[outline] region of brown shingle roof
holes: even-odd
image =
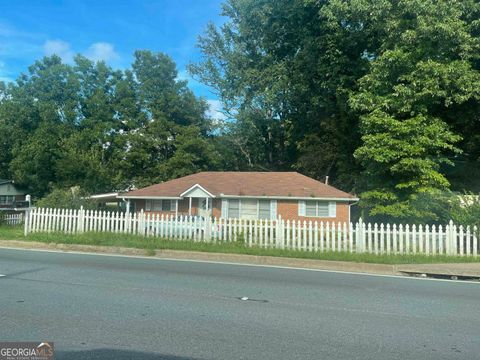
[[[184,192],[194,185],[198,184],[215,196],[231,195],[236,196],[250,196],[293,197],[336,198],[355,199],[353,195],[347,193],[296,172],[201,172],[199,173],[157,184],[123,194],[123,196],[132,197],[178,197]]]

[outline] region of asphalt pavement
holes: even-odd
[[[0,281],[0,341],[54,341],[57,359],[351,359],[480,359],[480,284],[460,282],[405,278],[213,263],[22,250],[0,249]]]

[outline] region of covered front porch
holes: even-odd
[[[200,185],[196,184],[190,188],[180,195],[182,198],[188,200],[188,216],[197,216],[205,218],[212,216],[213,211],[213,200],[215,196],[209,192]],[[178,208],[178,199],[177,201],[177,210]],[[178,215],[178,212],[175,214]]]
[[[220,217],[221,207],[221,201],[199,185],[195,185],[187,190],[178,197],[147,197],[140,199],[124,199],[128,202],[126,207],[128,212],[135,211],[141,211],[157,213],[168,215],[181,216],[196,216],[206,218],[214,216]]]

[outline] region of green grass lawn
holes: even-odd
[[[357,254],[342,252],[314,252],[273,249],[265,249],[257,247],[247,247],[243,242],[217,243],[211,243],[175,240],[110,233],[86,233],[75,235],[71,235],[60,233],[35,233],[24,237],[22,227],[14,227],[0,226],[0,239],[9,240],[35,241],[45,243],[114,246],[144,249],[152,256],[155,249],[166,249],[177,250],[255,255],[327,260],[390,264],[448,263],[461,262],[479,262],[480,258],[466,257],[429,256],[421,255],[391,255]]]

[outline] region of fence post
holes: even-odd
[[[125,212],[124,221],[124,232],[126,233],[130,233],[131,227],[131,217],[129,209],[129,206],[127,206],[127,211]]]
[[[79,233],[83,233],[84,227],[84,211],[83,206],[81,206],[79,212],[78,210],[77,228],[77,232]]]
[[[143,209],[141,209],[141,211],[139,215],[139,234],[142,236],[146,236],[145,221],[145,214]]]
[[[478,256],[478,229],[476,225],[473,227],[472,240],[472,248],[473,256],[476,257]]]
[[[457,238],[458,234],[457,233],[457,229],[456,225],[454,225],[452,220],[450,220],[450,227],[451,231],[450,242],[450,248],[451,254],[449,255],[456,255],[458,254],[457,243]]]
[[[284,224],[282,219],[281,216],[279,216],[276,221],[276,232],[275,230],[276,239],[275,243],[277,248],[284,249]]]
[[[29,227],[30,213],[30,209],[26,209],[28,210],[25,210],[24,225],[24,236],[28,236],[27,235],[29,231]]]
[[[453,253],[453,239],[454,235],[453,230],[453,222],[451,219],[448,224],[447,226],[446,224],[445,231],[446,239],[445,244],[446,250],[445,248],[446,255],[452,255]]]
[[[205,221],[204,224],[204,240],[205,242],[209,242],[211,238],[211,218],[212,217],[208,216]]]
[[[365,250],[365,242],[364,225],[362,220],[361,217],[356,225],[356,252],[359,253],[363,253]]]
[[[451,228],[449,224],[448,223],[445,227],[445,237],[446,235],[445,242],[445,251],[446,255],[450,255],[450,242],[451,232]],[[440,251],[439,251],[440,253],[442,252]]]

